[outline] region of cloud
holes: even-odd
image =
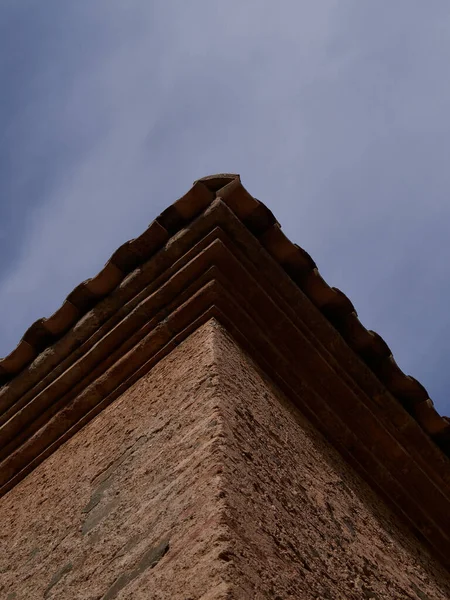
[[[361,3],[357,0],[285,1],[280,6],[261,0],[210,3],[203,0],[162,2],[105,0],[76,2],[52,2],[5,9],[11,39],[2,43],[25,56],[11,59],[17,69],[7,65],[9,100],[0,110],[8,151],[8,171],[0,189],[3,196],[1,238],[5,259],[0,265],[1,354],[9,352],[32,321],[53,311],[76,284],[95,273],[119,244],[140,233],[159,212],[188,189],[194,179],[213,172],[240,172],[248,190],[271,207],[288,235],[312,254],[330,284],[339,286],[353,301],[364,323],[384,335],[401,366],[425,383],[441,410],[450,409],[446,396],[449,379],[444,366],[450,323],[445,300],[450,289],[448,257],[450,244],[445,223],[450,221],[449,182],[445,161],[450,144],[447,108],[450,104],[450,86],[445,72],[450,43],[444,34],[450,24],[446,3]]]

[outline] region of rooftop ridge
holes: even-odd
[[[261,202],[250,195],[241,184],[240,176],[236,174],[217,174],[198,179],[187,193],[161,213],[140,236],[125,243],[116,250],[99,273],[78,285],[67,297],[60,308],[49,317],[40,319],[30,326],[15,349],[0,361],[0,411],[2,395],[16,378],[32,373],[35,365],[45,360],[49,350],[71,330],[75,329],[89,311],[123,283],[135,270],[139,268],[208,208],[216,198],[221,198],[256,238],[278,264],[335,328],[348,344],[416,421],[446,454],[450,456],[450,419],[439,415],[422,384],[402,371],[397,365],[387,344],[378,334],[365,328],[358,319],[356,311],[347,296],[324,281],[310,255],[286,237],[271,211]]]

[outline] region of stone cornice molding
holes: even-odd
[[[2,362],[5,383],[0,390],[0,494],[7,492],[50,454],[157,363],[193,331],[210,318],[216,318],[280,388],[359,471],[364,475],[435,549],[447,565],[450,559],[450,464],[445,452],[449,433],[447,420],[438,415],[422,386],[399,371],[383,339],[362,327],[348,298],[324,282],[309,255],[285,238],[270,211],[245,191],[236,175],[201,179],[187,195],[166,210],[141,237],[120,248],[98,276],[78,287],[54,316],[31,327],[20,347]],[[77,314],[66,306],[77,306]],[[38,354],[27,366],[32,353]]]

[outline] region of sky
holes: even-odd
[[[312,255],[326,281],[342,290],[352,301],[364,325],[383,335],[401,368],[424,384],[440,413],[450,414],[450,135],[450,4],[448,0],[227,0],[76,0],[0,0],[0,357],[10,353],[32,321],[51,314],[78,283],[96,274],[119,244],[140,234],[160,212],[188,190],[195,179],[218,172],[240,173],[245,188],[272,209],[287,235]]]

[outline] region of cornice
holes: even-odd
[[[447,449],[448,423],[434,411],[424,388],[398,370],[382,339],[362,327],[349,300],[340,292],[326,285],[308,255],[285,238],[270,211],[246,192],[236,176],[224,176],[198,181],[189,193],[163,213],[141,237],[120,248],[98,277],[82,284],[68,297],[78,302],[78,318],[63,326],[63,312],[29,330],[25,342],[39,353],[31,364],[20,366],[26,352],[19,349],[2,362],[9,379],[0,390],[0,494],[5,493],[150,369],[201,324],[215,317],[263,370],[337,448],[438,552],[447,565],[450,557],[450,462],[441,448]],[[48,322],[61,326],[61,335],[48,344]],[[99,296],[89,309],[94,291]]]

